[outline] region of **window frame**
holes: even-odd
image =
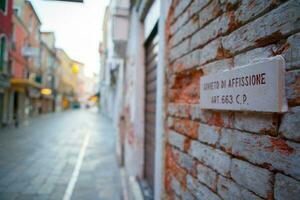
[[[4,65],[0,67],[0,73],[3,73],[5,70],[5,64],[7,60],[7,36],[3,33],[1,34],[0,35],[0,52],[2,49],[1,50],[2,46],[2,38],[4,38],[4,48],[3,55],[3,59],[2,61],[0,60],[0,63],[3,62],[2,64],[4,64]],[[1,60],[2,58],[0,57]]]
[[[8,12],[8,0],[4,0],[5,2],[5,7],[3,11],[0,7],[0,12],[4,14],[6,16]]]
[[[33,20],[33,14],[30,14],[28,24],[28,29],[30,32],[30,34],[33,30],[34,22],[33,23],[34,18]]]

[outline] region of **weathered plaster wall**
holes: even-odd
[[[300,45],[300,0],[277,0],[273,1],[263,0],[174,0],[166,21],[167,49],[168,62],[167,69],[167,122],[165,156],[165,175],[164,182],[166,199],[203,199],[216,200],[223,199],[299,199],[300,189]],[[282,54],[287,61],[286,76],[286,90],[289,107],[289,112],[283,115],[278,114],[210,111],[200,109],[198,101],[201,97],[199,86],[201,76],[247,64],[255,59],[269,57]]]
[[[144,160],[143,156],[144,140],[144,52],[143,46],[144,42],[144,29],[135,7],[133,8],[130,17],[130,29],[128,41],[125,75],[124,102],[123,113],[124,119],[121,123],[121,127],[125,127],[120,129],[122,135],[124,139],[124,158],[126,171],[128,175],[141,178],[143,175],[143,164]]]

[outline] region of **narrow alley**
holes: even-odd
[[[94,110],[81,110],[45,115],[30,121],[28,125],[13,129],[5,130],[1,130],[0,137],[0,199],[15,199],[19,200],[27,199],[33,200],[37,199],[42,200],[77,199],[83,200],[94,199],[115,200],[120,199],[121,181],[115,154],[115,133],[112,127],[111,121]]]

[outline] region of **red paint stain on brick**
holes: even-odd
[[[286,52],[287,52],[290,46],[290,44],[286,42],[285,43],[278,47],[274,49],[271,49],[273,57],[274,56],[284,54]]]
[[[197,139],[198,137],[198,129],[200,124],[197,122],[192,121],[188,119],[182,119],[174,118],[173,123],[171,127],[172,128],[176,131],[190,137],[194,139]]]
[[[171,88],[168,92],[168,99],[170,102],[174,102],[176,97],[176,90],[172,89]]]
[[[210,118],[208,119],[207,123],[210,125],[214,125],[219,127],[223,127],[224,125],[224,121],[220,112],[213,112]]]
[[[277,136],[277,132],[275,128],[271,128],[267,129],[261,129],[259,132],[263,134],[273,136]]]
[[[171,180],[171,176],[169,172],[167,170],[166,173],[164,181],[164,185],[166,190],[166,194],[167,193],[170,195],[172,193]]]
[[[269,163],[265,162],[261,164],[262,167],[270,169],[272,168],[272,165]]]
[[[276,151],[274,150],[278,150],[281,154],[288,156],[294,153],[295,150],[287,144],[285,140],[281,139],[270,138],[271,146],[265,147],[265,150],[271,152]]]
[[[176,154],[175,156],[173,152],[171,146],[167,146],[166,155],[166,170],[170,172],[173,176],[177,178],[177,179],[181,184],[185,184],[185,181],[187,172],[185,170],[178,166],[174,158],[176,158]]]
[[[193,24],[194,24],[198,23],[199,17],[198,15],[194,15],[193,14],[192,19]]]
[[[186,175],[187,174],[185,170],[181,168],[174,162],[172,162],[172,164],[170,168],[172,172],[173,175],[178,179],[180,183],[184,184],[185,183]]]
[[[216,57],[217,59],[221,59],[225,57],[224,50],[224,48],[223,47],[219,47],[217,50],[217,54]]]
[[[165,187],[167,193],[170,194],[172,193],[171,180],[171,173],[170,168],[171,162],[170,158],[171,160],[171,152],[169,151],[172,149],[168,146],[166,147],[165,156],[165,167],[166,171],[165,169],[166,174],[164,179],[164,183]]]
[[[221,148],[227,153],[232,154],[232,147],[227,147],[229,148]]]
[[[224,58],[228,58],[232,57],[232,53],[230,52],[231,51],[222,47],[221,49],[222,51],[222,55]]]
[[[226,14],[229,19],[228,30],[230,32],[236,29],[239,25],[237,21],[236,20],[235,16],[234,11],[233,11],[226,13]]]
[[[222,11],[219,4],[218,4],[213,8],[212,12],[214,16],[219,16],[222,12]]]
[[[188,138],[186,138],[184,142],[184,151],[187,152],[189,151],[191,144],[191,140]]]
[[[172,89],[174,89],[174,93],[175,93],[174,99],[171,99],[176,103],[191,103],[189,104],[197,103],[199,102],[200,92],[200,86],[199,84],[201,75],[203,74],[202,71],[194,71],[187,74],[181,74],[176,76],[174,85],[173,85]]]
[[[182,63],[176,63],[172,66],[174,66],[173,69],[174,73],[175,72],[183,71],[185,69],[185,65]]]
[[[164,181],[165,187],[167,192],[169,196],[172,196],[173,194],[172,185],[171,183],[173,171],[172,168],[173,163],[174,163],[172,155],[172,148],[169,146],[166,147],[165,163],[166,175]]]
[[[269,44],[273,43],[280,40],[281,39],[283,39],[283,36],[281,32],[279,31],[273,33],[272,34],[265,37],[260,38],[256,40],[255,39],[255,43],[257,47],[265,46]]]

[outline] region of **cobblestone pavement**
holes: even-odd
[[[29,125],[18,128],[10,129],[0,130],[0,200],[8,200],[12,199],[17,200],[59,200],[64,198],[67,188],[71,194],[71,199],[77,200],[94,200],[98,199],[109,200],[116,200],[120,199],[121,189],[121,184],[119,170],[115,155],[115,135],[110,120],[94,111],[90,110],[78,110],[59,113],[44,115],[32,120]],[[81,165],[79,164],[80,156],[83,160]],[[78,176],[76,176],[76,170],[79,170]],[[75,184],[72,191],[72,182]]]

